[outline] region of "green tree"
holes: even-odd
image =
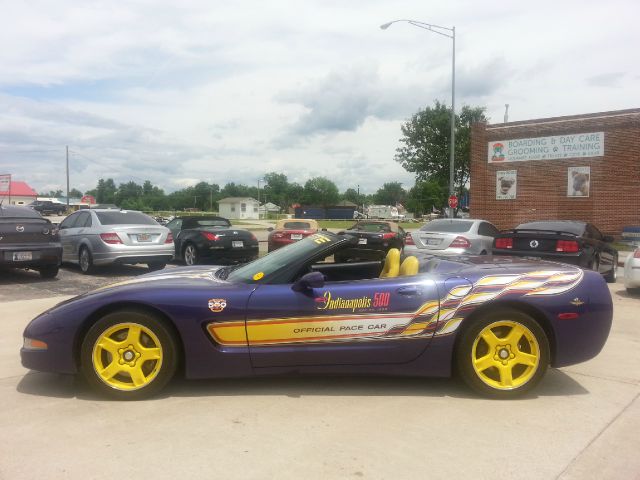
[[[339,192],[337,186],[330,180],[324,177],[316,177],[309,180],[305,183],[303,199],[304,203],[310,205],[320,205],[324,207],[336,204],[339,200]]]
[[[450,129],[451,123],[450,108],[436,100],[434,107],[428,107],[415,113],[401,128],[403,136],[400,140],[401,146],[397,148],[395,158],[407,171],[415,173],[417,181],[435,181],[442,186],[448,186],[450,171]],[[460,115],[456,115],[456,139],[455,152],[454,185],[457,192],[461,192],[469,180],[470,172],[470,124],[487,120],[484,107],[475,107],[463,106]]]
[[[72,198],[81,198],[83,195],[83,193],[75,188],[74,188],[69,191],[69,197]]]
[[[63,196],[63,194],[62,190],[58,189],[60,190],[52,190],[47,193],[46,193],[41,196],[45,196],[55,198]]]
[[[440,210],[446,203],[448,195],[448,188],[439,184],[436,180],[429,181],[418,181],[413,188],[411,188],[407,195],[406,204],[407,209],[412,212],[417,216],[424,214],[430,213],[435,209]]]
[[[351,202],[356,204],[357,205],[361,205],[362,203],[363,195],[360,195],[357,190],[352,188],[348,188],[341,196],[343,200]]]
[[[264,177],[265,182],[264,190],[261,194],[261,201],[265,198],[269,201],[279,206],[283,209],[288,208],[289,198],[289,183],[286,175],[274,172],[269,172]],[[264,192],[264,198],[262,195]]]
[[[117,189],[113,180],[110,178],[106,180],[99,179],[96,189],[87,191],[86,194],[91,195],[95,198],[97,203],[115,203],[115,196]]]
[[[402,184],[399,182],[391,182],[387,183],[384,183],[382,188],[378,189],[374,197],[376,204],[385,205],[396,205],[396,203],[404,203],[407,192],[402,188]]]

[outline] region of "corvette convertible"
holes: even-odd
[[[334,263],[335,254],[357,242],[353,236],[324,232],[315,234],[247,264],[232,266],[198,266],[177,268],[149,274],[117,284],[111,285],[60,303],[32,320],[25,330],[21,358],[24,366],[34,370],[82,375],[99,392],[120,399],[137,399],[153,395],[162,389],[178,371],[192,379],[291,374],[368,374],[445,377],[457,372],[470,387],[489,397],[510,398],[527,392],[541,380],[548,366],[560,367],[588,360],[600,352],[608,336],[612,320],[612,299],[602,276],[570,265],[510,257],[459,257],[409,256],[400,263],[400,251],[392,248],[383,261]]]

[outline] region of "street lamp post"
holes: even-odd
[[[455,195],[454,178],[455,135],[455,26],[450,28],[407,19],[401,19],[385,23],[379,27],[384,30],[390,27],[393,23],[401,22],[405,22],[417,27],[439,34],[452,39],[452,81],[451,128],[450,151],[449,195]],[[449,216],[453,218],[453,209],[449,208]]]

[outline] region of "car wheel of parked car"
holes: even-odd
[[[88,383],[98,391],[119,399],[126,400],[141,399],[157,393],[173,376],[176,370],[177,358],[176,344],[172,334],[163,321],[153,315],[143,311],[127,310],[108,314],[96,322],[89,330],[82,344],[81,351],[81,370]]]
[[[166,263],[162,262],[150,262],[152,263],[148,263],[147,266],[150,271],[156,271],[164,269],[166,267]]]
[[[618,260],[618,256],[614,254],[612,268],[609,273],[605,276],[605,281],[608,283],[615,283],[617,280]]]
[[[47,266],[41,267],[38,269],[41,277],[45,279],[49,279],[54,278],[56,277],[59,271],[59,267],[56,265],[49,265]]]
[[[79,265],[81,270],[83,274],[90,274],[94,269],[93,261],[91,253],[87,247],[82,247],[79,254]]]
[[[543,329],[532,317],[513,309],[502,309],[483,316],[470,324],[463,332],[457,347],[456,356],[458,371],[465,382],[474,389],[485,396],[496,398],[510,398],[521,395],[535,386],[543,376],[548,366],[550,356],[548,340]]]
[[[197,265],[199,261],[197,249],[194,244],[187,244],[184,249],[183,253],[183,257],[185,265],[191,266],[193,265]]]

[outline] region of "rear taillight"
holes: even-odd
[[[104,233],[100,234],[101,239],[106,243],[109,244],[122,244],[122,242],[120,238],[116,233],[112,232],[110,233]]]
[[[172,233],[168,233],[167,237],[165,241],[165,244],[168,244],[173,243],[173,237]]]
[[[382,240],[387,240],[391,239],[395,237],[395,233],[390,232],[388,233],[383,233],[382,238],[384,239]]]
[[[457,236],[450,245],[450,248],[468,248],[472,245],[471,244],[467,238],[461,236]]]
[[[217,241],[221,238],[219,236],[210,232],[201,232],[202,234],[207,240],[212,241]]]
[[[285,234],[281,232],[275,232],[272,234],[272,238],[276,239],[280,239],[285,237]]]
[[[415,245],[415,243],[411,235],[406,235],[405,240],[405,245]]]
[[[558,240],[556,244],[556,252],[561,252],[574,253],[579,251],[580,249],[578,242],[573,240]]]
[[[636,258],[640,258],[640,248],[634,251],[633,257]]]
[[[495,248],[502,249],[512,249],[513,247],[513,238],[496,238],[494,244]]]

